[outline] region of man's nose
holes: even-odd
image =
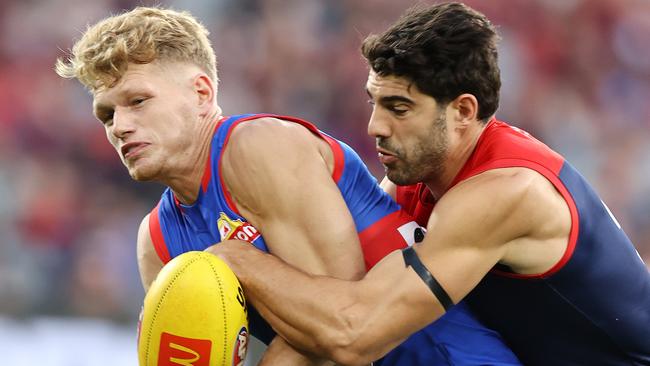
[[[382,117],[381,113],[377,111],[377,108],[373,108],[373,111],[369,119],[367,132],[369,136],[376,137],[389,137],[391,132],[390,127],[384,117]]]
[[[127,136],[135,130],[135,125],[133,120],[127,111],[121,110],[116,108],[114,112],[113,119],[112,134],[116,137],[121,139]]]

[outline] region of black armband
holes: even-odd
[[[446,311],[455,304],[444,289],[423,264],[412,246],[402,250],[403,255],[406,267],[411,266],[430,289]]]

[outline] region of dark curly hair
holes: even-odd
[[[445,105],[463,93],[470,93],[476,97],[479,105],[478,118],[484,122],[495,113],[499,103],[500,75],[497,60],[497,45],[498,37],[495,29],[488,19],[482,14],[461,3],[445,3],[423,8],[419,6],[410,9],[392,26],[382,34],[368,36],[364,41],[361,48],[363,55],[372,69],[381,76],[391,75],[406,78],[415,84],[421,92],[431,96],[439,103]]]

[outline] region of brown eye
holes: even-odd
[[[404,115],[404,114],[408,112],[408,109],[401,108],[397,108],[393,106],[387,108],[394,114],[398,116]]]

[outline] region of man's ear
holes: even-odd
[[[212,107],[215,102],[216,104],[216,86],[210,78],[205,74],[199,74],[194,77],[193,83],[193,88],[196,94],[197,98],[197,105],[202,112],[203,113],[210,113]]]
[[[458,96],[451,102],[451,106],[454,111],[455,119],[460,127],[465,127],[471,122],[476,121],[478,116],[478,102],[475,96],[469,93],[465,93]]]

